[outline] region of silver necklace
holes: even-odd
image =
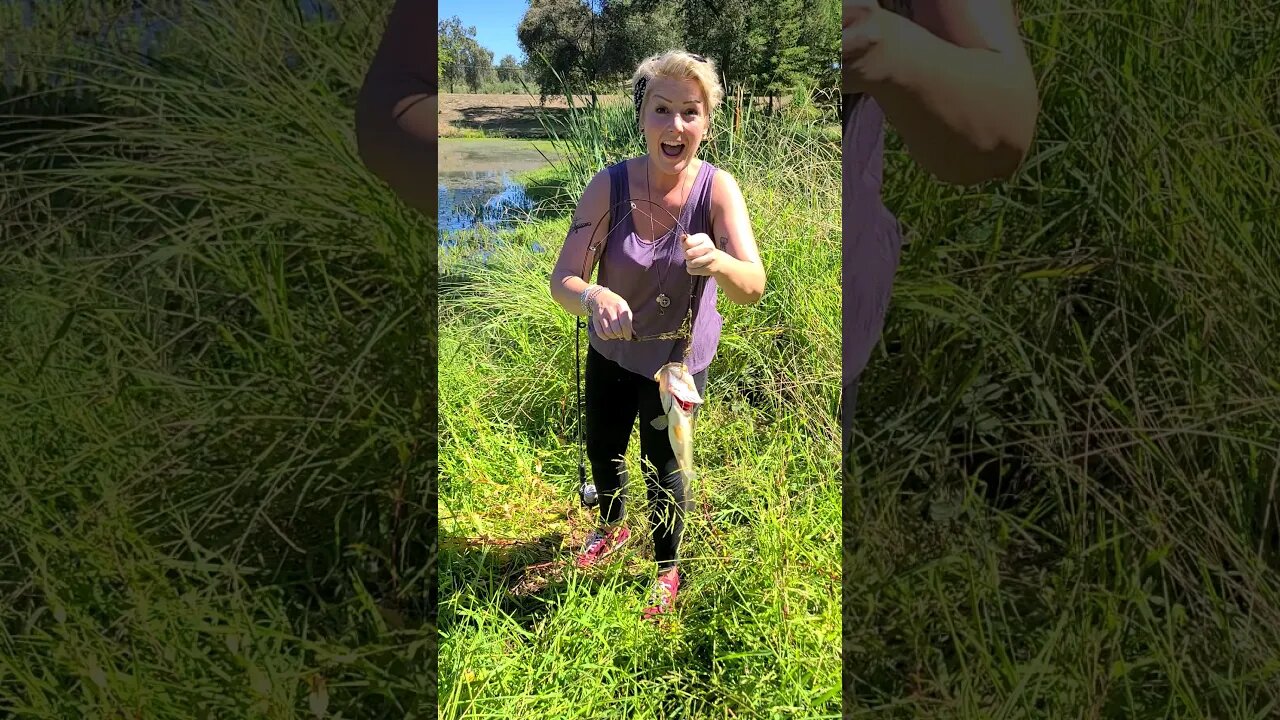
[[[671,303],[670,297],[663,291],[664,283],[664,276],[656,260],[658,248],[661,243],[655,238],[653,244],[654,249],[651,260],[651,264],[655,269],[658,279],[659,293],[655,299],[659,314],[663,315]],[[687,170],[685,172],[686,177],[682,177],[681,186],[683,196],[679,213],[676,219],[676,224],[672,232],[673,242],[679,235],[680,222],[688,197],[684,190],[684,183],[687,179]],[[646,158],[646,195],[648,202],[652,205],[649,171],[649,162]],[[653,215],[649,214],[651,237],[654,233]]]

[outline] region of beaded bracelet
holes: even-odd
[[[580,305],[587,315],[592,314],[593,310],[591,304],[597,295],[605,289],[601,285],[591,284],[579,295]]]

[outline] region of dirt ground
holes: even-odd
[[[539,97],[522,94],[454,94],[444,93],[440,95],[438,126],[440,137],[456,136],[468,130],[481,130],[487,135],[526,138],[547,138],[546,133],[537,116],[539,110],[549,113],[553,119],[561,119],[568,115],[568,102],[563,96],[548,97],[545,105],[539,106]],[[629,98],[616,95],[599,97],[602,103],[629,103]],[[589,104],[590,96],[579,96],[574,99],[575,105],[579,107]]]
[[[555,126],[569,117],[569,105],[564,96],[548,97],[544,105],[540,105],[537,95],[519,94],[478,94],[444,93],[439,96],[438,137],[453,137],[464,136],[470,131],[482,131],[485,136],[538,139],[550,139],[538,116],[539,112],[545,113]],[[631,97],[622,95],[603,95],[599,97],[601,104],[631,104]],[[580,108],[589,105],[591,99],[587,94],[574,97],[574,105]],[[753,102],[761,109],[770,104],[769,97],[756,97]],[[790,96],[772,99],[780,105],[789,102]],[[732,98],[725,98],[726,105],[731,102]]]

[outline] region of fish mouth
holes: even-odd
[[[673,401],[681,408],[683,412],[687,414],[692,412],[695,403],[677,397],[673,397]]]

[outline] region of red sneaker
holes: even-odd
[[[655,604],[645,609],[643,618],[647,621],[655,620],[661,615],[670,611],[674,605],[680,582],[678,568],[674,567],[658,577],[655,589],[657,597]]]
[[[620,525],[603,532],[598,529],[592,531],[587,537],[582,550],[575,561],[578,567],[587,567],[595,565],[624,545],[628,540],[631,533],[626,527]]]

